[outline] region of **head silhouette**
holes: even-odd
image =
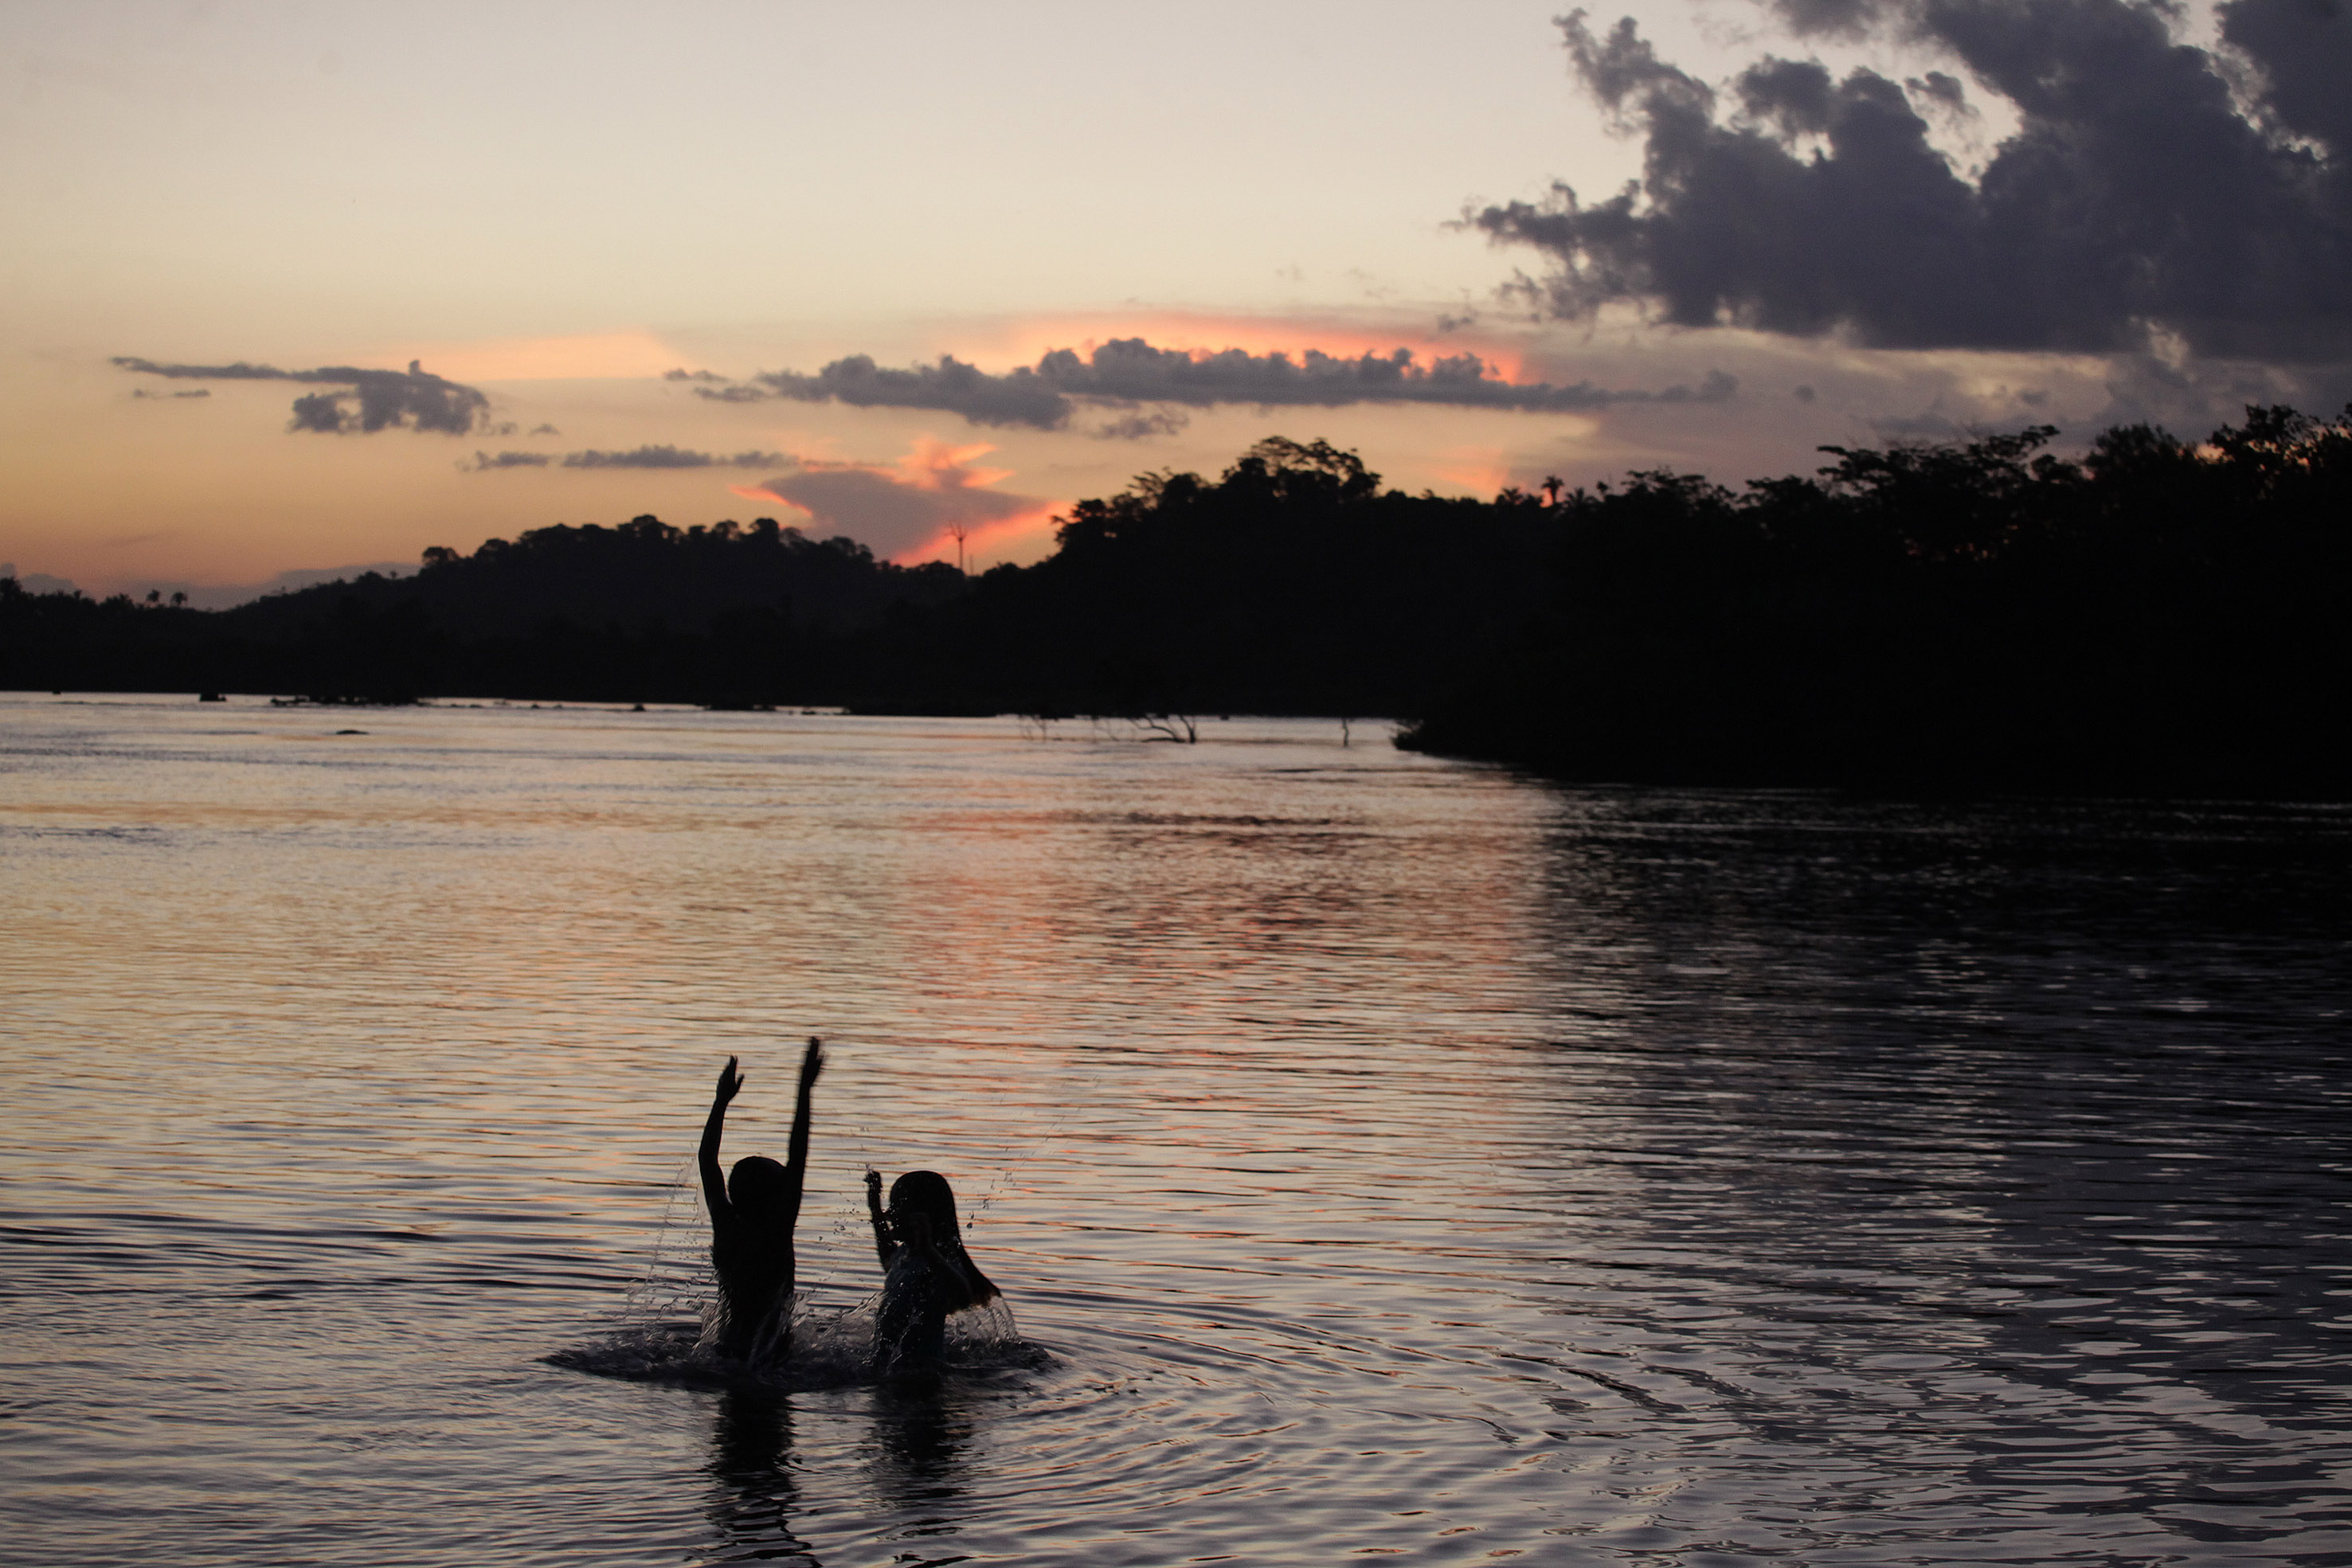
[[[729,1201],[745,1218],[764,1218],[781,1215],[790,1197],[790,1184],[785,1167],[773,1159],[761,1155],[740,1159],[731,1168],[727,1184]]]
[[[931,1238],[936,1242],[960,1239],[953,1192],[947,1180],[936,1172],[919,1170],[900,1175],[890,1186],[889,1211],[894,1218],[919,1217],[928,1224]]]
[[[1001,1293],[970,1258],[961,1241],[953,1193],[946,1178],[934,1171],[919,1170],[903,1174],[891,1184],[888,1214],[908,1241],[926,1242],[945,1257],[967,1279],[976,1303],[983,1303]]]

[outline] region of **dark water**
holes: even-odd
[[[1,697],[0,1562],[228,1563],[1324,1563],[1355,1557],[1580,1563],[2352,1563],[2352,815],[2338,808],[2020,802],[1890,806],[1814,795],[1551,789],[1293,723],[1211,724],[1194,748],[999,724],[522,710],[367,712]],[[751,1073],[729,1152],[782,1151],[797,1039],[828,1038],[803,1248],[803,1326],[850,1374],[794,1389],[615,1378],[667,1319],[698,1243],[683,1181],[718,1061],[738,1051]],[[929,1393],[875,1389],[845,1352],[877,1277],[858,1216],[865,1164],[947,1171],[1018,1329]]]

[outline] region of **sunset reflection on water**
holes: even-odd
[[[2344,1550],[2344,1289],[2346,815],[2331,809],[2070,802],[1878,803],[1811,794],[1566,789],[1396,752],[1358,724],[1212,719],[1196,747],[1015,723],[508,708],[326,711],[151,699],[0,698],[0,866],[8,894],[6,1091],[5,1560],[100,1560],[161,1549],[183,1562],[667,1562],[801,1551],[829,1565],[920,1560],[1323,1562],[1354,1552],[1561,1561],[2188,1558],[2282,1562]],[[862,1171],[935,1167],[954,1179],[971,1242],[1038,1353],[913,1401],[851,1381],[784,1393],[594,1378],[541,1359],[610,1343],[646,1272],[698,1255],[684,1175],[718,1061],[745,1059],[730,1151],[782,1148],[798,1039],[827,1039],[801,1251],[809,1322],[841,1322],[877,1281],[860,1208]]]

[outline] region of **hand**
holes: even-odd
[[[744,1082],[744,1076],[737,1071],[738,1058],[730,1055],[718,1080],[713,1103],[722,1106],[730,1103],[740,1092]]]
[[[824,1055],[821,1041],[814,1036],[808,1040],[800,1071],[800,1082],[803,1088],[814,1084],[820,1074],[824,1065]]]
[[[878,1198],[882,1185],[882,1177],[877,1170],[868,1169],[865,1174],[864,1179],[870,1198]]]

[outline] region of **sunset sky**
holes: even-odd
[[[1457,494],[1666,465],[1737,479],[1811,467],[1813,447],[2052,423],[2077,444],[2106,423],[2149,418],[2197,434],[2257,400],[2331,412],[2352,395],[2352,5],[2252,0],[2169,12],[2118,0],[1656,0],[1555,20],[1558,0],[963,5],[15,4],[0,9],[0,559],[30,586],[247,598],[287,574],[392,564],[549,523],[770,517],[907,560],[946,554],[957,522],[983,563],[1044,554],[1055,510],[1154,468],[1216,469],[1270,433],[1353,446],[1393,486]]]

